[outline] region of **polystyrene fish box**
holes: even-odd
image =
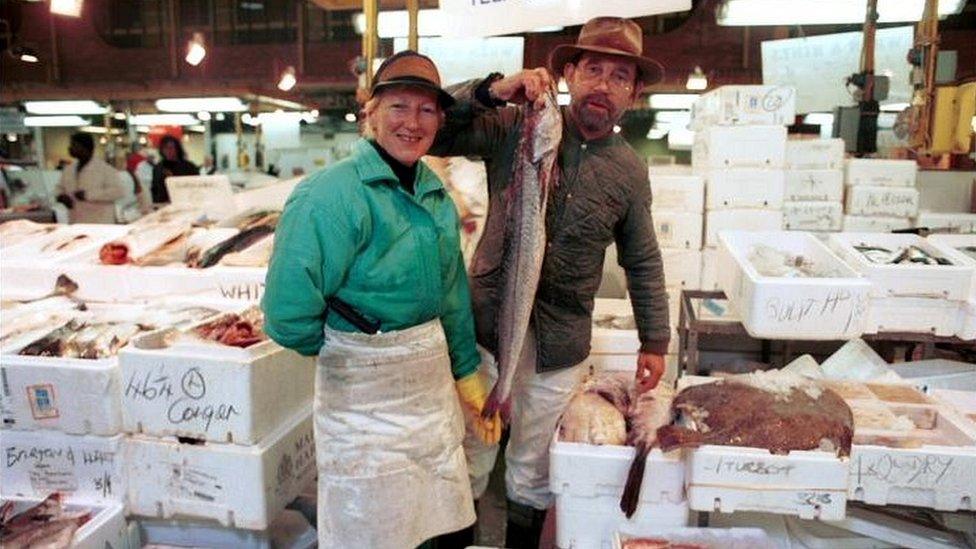
[[[714,89],[701,95],[692,106],[693,119],[691,125],[693,130],[698,130],[713,125],[773,125],[788,126],[794,123],[795,114],[796,90],[791,86],[759,85],[726,85]]]
[[[947,230],[952,233],[967,234],[976,234],[976,214],[972,213],[943,213],[923,211],[918,214],[916,222],[916,226],[921,227],[926,227],[932,229]]]
[[[702,247],[703,215],[683,212],[658,211],[653,214],[655,232],[659,248],[675,248],[697,250]]]
[[[928,236],[927,239],[935,248],[941,251],[948,249],[958,252],[957,256],[960,263],[973,266],[976,274],[976,234],[934,234]],[[976,300],[976,277],[974,275],[972,289],[971,298]]]
[[[310,410],[314,383],[314,360],[284,348],[269,339],[244,348],[229,346],[185,337],[174,344],[167,346],[168,332],[161,331],[140,336],[121,352],[123,424],[127,432],[161,436],[169,435],[242,444],[256,444],[279,425],[303,410]]]
[[[919,191],[914,188],[907,188],[872,186],[855,186],[848,188],[845,203],[847,213],[851,215],[879,216],[884,217],[913,217],[917,214],[919,205]]]
[[[124,436],[120,434],[109,437],[85,435],[71,435],[55,431],[19,431],[5,430],[0,437],[0,444],[3,450],[3,463],[0,472],[0,492],[5,496],[25,498],[43,498],[56,491],[65,493],[69,502],[104,504],[118,502],[125,502],[127,479],[124,461]]]
[[[702,255],[701,250],[688,250],[664,248],[661,252],[664,269],[665,281],[668,288],[691,289],[698,289],[701,283]]]
[[[849,491],[848,498],[874,505],[906,505],[948,511],[976,511],[976,425],[968,421],[956,411],[944,406],[938,406],[933,427],[925,433],[927,440],[899,445],[900,432],[878,431],[876,438],[880,441],[891,441],[891,448],[887,445],[859,443],[858,438],[865,436],[861,430],[857,431],[851,453]]]
[[[844,215],[842,224],[844,232],[852,232],[865,233],[869,232],[886,233],[898,230],[907,229],[912,227],[912,222],[910,218],[906,217],[880,217],[866,216]]]
[[[122,418],[120,392],[120,372],[117,356],[97,360],[5,354],[0,356],[0,373],[4,379],[0,393],[4,411],[4,429],[52,429],[78,434],[112,435],[121,432]]]
[[[81,511],[87,511],[91,513],[90,518],[75,531],[69,546],[72,549],[128,549],[127,529],[124,506],[119,503],[108,503],[100,505],[91,505],[83,503],[71,503],[63,505],[65,510],[70,513]],[[20,513],[41,502],[42,498],[9,498],[4,496],[1,501],[14,503],[13,513]],[[36,544],[29,547],[38,547]]]
[[[34,299],[51,294],[59,277],[63,274],[76,283],[78,287],[73,296],[81,300],[106,302],[127,300],[130,294],[129,279],[130,268],[125,266],[107,266],[84,263],[67,262],[55,264],[33,264],[25,262],[4,262],[0,263],[0,300],[21,300]]]
[[[265,530],[281,510],[314,478],[316,470],[311,410],[304,410],[269,434],[261,443],[251,446],[209,442],[201,444],[181,443],[173,437],[159,438],[134,435],[127,440],[126,456],[129,479],[128,499],[131,513],[160,518],[179,516],[214,519],[226,526],[256,530]]]
[[[707,212],[706,227],[705,248],[713,248],[719,245],[718,235],[723,231],[778,231],[782,230],[783,218],[782,210],[721,210]]]
[[[702,176],[694,175],[662,174],[651,171],[649,177],[652,194],[652,211],[671,211],[691,213],[701,213],[704,209],[704,182]]]
[[[838,457],[834,453],[818,451],[793,451],[786,455],[775,455],[765,449],[707,445],[687,452],[686,465],[687,490],[690,507],[697,511],[728,513],[742,511],[754,511],[828,520],[840,520],[845,516],[848,487],[848,459]]]
[[[966,302],[961,306],[960,319],[960,328],[956,335],[961,339],[966,340],[976,340],[976,300],[971,300]]]
[[[584,547],[609,547],[615,531],[623,527],[663,527],[686,526],[690,516],[684,485],[685,468],[678,451],[664,454],[658,449],[652,450],[647,458],[639,503],[635,515],[628,519],[620,509],[620,501],[635,451],[633,447],[560,442],[556,433],[550,448],[550,489],[555,496],[556,514],[556,546],[561,548]]]
[[[843,180],[843,170],[826,169],[824,170],[785,170],[785,184],[784,201],[819,201],[842,202],[844,189]]]
[[[792,170],[839,170],[843,178],[844,156],[845,145],[842,138],[832,138],[830,139],[791,139],[786,142],[786,168]]]
[[[716,169],[705,172],[706,188],[706,210],[739,209],[737,208],[780,209],[783,205],[785,184],[784,171],[780,169]]]
[[[960,331],[960,311],[964,302],[952,301],[937,297],[871,297],[864,333],[871,334],[885,332],[920,333],[930,333],[937,336],[951,337]]]
[[[730,549],[777,549],[777,543],[767,532],[759,528],[715,528],[710,523],[709,527],[678,527],[674,528],[656,527],[650,528],[624,527],[615,537],[612,549],[626,549],[628,541],[644,539],[665,540],[671,543],[670,547],[702,547]]]
[[[924,238],[910,234],[836,233],[829,236],[829,243],[849,265],[872,281],[872,297],[940,297],[951,300],[965,300],[969,298],[974,274],[974,267],[961,253],[953,249],[939,249]],[[912,245],[930,255],[947,259],[952,265],[900,264],[880,264],[871,262],[857,247],[881,248],[892,251]]]
[[[851,158],[846,160],[845,165],[846,176],[845,181],[847,185],[861,186],[915,187],[917,167],[915,160],[895,160],[881,159]]]
[[[266,267],[228,267],[219,265],[201,270],[181,267],[153,267],[133,268],[130,275],[131,299],[141,299],[169,295],[194,296],[203,299],[230,299],[248,302],[258,302],[264,294]]]
[[[702,266],[701,289],[705,291],[721,290],[718,279],[718,252],[716,248],[707,248],[702,250]]]
[[[837,231],[841,229],[843,214],[843,205],[839,202],[807,202],[785,202],[783,208],[783,215],[784,219],[783,228],[787,230],[830,231]]]
[[[719,283],[749,334],[758,338],[780,338],[818,340],[847,339],[857,337],[862,333],[869,303],[870,282],[844,263],[821,242],[807,232],[727,232],[720,236],[718,269]],[[834,277],[779,277],[762,275],[749,258],[758,245],[768,246],[780,251],[803,257],[814,264],[817,269],[834,273]]]
[[[692,165],[695,173],[717,168],[783,168],[785,157],[786,127],[777,125],[765,125],[761,126],[709,126],[696,132],[692,149]]]

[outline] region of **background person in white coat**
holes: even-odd
[[[57,189],[57,201],[69,209],[69,218],[71,223],[116,223],[116,201],[132,194],[132,190],[126,187],[117,170],[104,161],[94,156],[94,140],[90,134],[82,133],[74,133],[70,139],[69,154],[77,160],[64,168]]]

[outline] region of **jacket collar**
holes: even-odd
[[[384,183],[392,186],[399,187],[399,181],[391,168],[383,159],[371,144],[366,139],[361,138],[353,145],[352,158],[360,180],[365,184],[372,184]],[[415,195],[419,197],[437,191],[441,191],[445,188],[439,178],[427,167],[421,159],[418,163],[415,185]]]

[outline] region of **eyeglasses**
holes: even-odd
[[[611,69],[606,72],[601,64],[592,63],[594,64],[579,65],[578,68],[582,80],[590,85],[598,85],[601,81],[607,83],[608,88],[614,91],[623,92],[630,92],[634,87],[634,75],[622,69]]]

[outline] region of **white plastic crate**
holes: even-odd
[[[845,167],[846,174],[845,181],[847,185],[858,186],[881,186],[904,187],[914,187],[916,182],[917,166],[916,162],[912,160],[895,160],[881,159],[851,158],[846,160]]]
[[[0,356],[0,372],[3,378],[0,396],[3,403],[5,428],[33,430],[50,429],[77,434],[115,435],[122,430],[122,418],[120,393],[120,372],[117,356],[94,360],[5,354]]]
[[[850,266],[870,279],[872,283],[871,294],[875,297],[940,297],[954,301],[969,299],[975,269],[961,253],[953,249],[937,248],[924,238],[910,234],[853,233],[836,233],[829,236],[830,244]],[[879,247],[892,250],[910,245],[915,246],[930,254],[943,257],[951,261],[953,265],[925,265],[917,264],[883,265],[870,262],[855,246]]]
[[[844,187],[842,170],[825,169],[823,170],[785,170],[785,184],[784,201],[821,201],[842,202]]]
[[[0,439],[4,457],[0,477],[0,492],[6,497],[31,498],[43,498],[55,491],[67,493],[67,501],[105,505],[110,503],[125,502],[127,479],[124,461],[124,438],[121,434],[109,437],[85,435],[71,435],[55,431],[21,431],[3,430]]]
[[[878,217],[866,216],[844,215],[843,220],[843,231],[848,232],[869,233],[867,232],[887,233],[896,230],[907,229],[912,227],[911,219],[906,217]]]
[[[63,506],[67,512],[87,511],[91,513],[90,519],[77,529],[74,533],[69,546],[72,549],[128,549],[127,529],[123,504],[117,503],[110,503],[99,505],[90,505],[83,503],[70,503]],[[41,502],[41,498],[10,498],[3,496],[3,503],[10,502],[14,503],[13,513],[19,513]]]
[[[762,528],[719,528],[711,527],[655,528],[625,527],[615,536],[613,549],[623,549],[628,540],[647,538],[668,540],[673,546],[690,547],[711,547],[727,549],[774,549],[778,547],[776,543]]]
[[[662,248],[661,252],[664,269],[665,281],[668,288],[691,289],[697,289],[701,286],[702,254],[701,250],[689,250]]]
[[[169,295],[192,296],[201,299],[227,299],[251,302],[258,302],[264,294],[266,267],[228,267],[219,265],[205,269],[195,269],[179,267],[153,267],[133,268],[130,273],[130,299],[143,299]]]
[[[952,250],[957,256],[960,263],[973,266],[974,270],[971,298],[976,300],[976,256],[972,255],[976,252],[976,234],[934,234],[927,237],[927,240],[937,249],[941,251],[948,249]]]
[[[169,435],[240,444],[256,444],[277,427],[300,411],[311,409],[314,381],[314,360],[283,348],[270,339],[244,348],[198,342],[163,347],[167,332],[156,332],[139,337],[120,353],[122,384],[123,425],[127,432],[159,436]]]
[[[687,490],[690,508],[697,511],[728,513],[742,511],[754,511],[828,520],[844,519],[848,488],[848,460],[827,452],[815,451],[793,451],[786,455],[775,455],[764,449],[706,445],[688,452],[686,460]]]
[[[126,453],[129,480],[128,499],[131,513],[160,518],[179,516],[214,519],[226,526],[255,530],[265,530],[281,510],[314,478],[316,469],[311,410],[306,410],[280,426],[257,445],[251,446],[207,442],[203,444],[183,444],[172,438],[157,438],[135,435],[128,439]]]
[[[846,212],[851,215],[877,216],[884,217],[913,217],[917,214],[919,205],[919,191],[914,188],[907,188],[872,186],[855,186],[848,188],[845,201]]]
[[[943,406],[938,406],[938,414],[935,418],[934,428],[924,433],[930,442],[914,447],[901,448],[859,443],[857,439],[865,434],[857,430],[851,454],[849,490],[848,499],[875,505],[906,505],[948,511],[976,511],[976,426],[969,422],[955,411]],[[879,439],[892,440],[894,445],[898,444],[898,432],[878,431]],[[909,409],[913,405],[902,405]]]
[[[678,452],[663,454],[655,448],[647,457],[639,505],[633,517],[629,520],[620,509],[620,501],[630,466],[635,456],[635,448],[624,446],[603,446],[560,442],[556,433],[550,448],[550,489],[555,496],[556,516],[556,546],[563,548],[597,548],[610,547],[614,533],[621,528],[629,526],[656,527],[687,526],[690,514],[684,492],[684,465]]]
[[[782,230],[783,218],[782,211],[766,210],[722,210],[708,212],[706,220],[706,228],[705,247],[712,248],[719,246],[719,234],[723,231],[778,231]]]
[[[964,302],[948,300],[936,297],[871,297],[864,333],[872,334],[882,332],[930,333],[937,336],[951,337],[961,331],[960,309]]]
[[[745,328],[753,337],[822,340],[855,338],[862,333],[869,302],[870,283],[842,261],[817,239],[808,233],[781,232],[730,232],[720,235],[722,245],[719,250],[719,281],[732,307],[741,319]],[[842,276],[830,278],[772,277],[760,275],[749,258],[752,248],[761,244],[804,257],[825,269],[832,269]]]
[[[916,222],[916,226],[921,227],[926,227],[932,229],[946,230],[951,233],[968,234],[976,234],[976,213],[942,213],[923,211],[918,214]]]
[[[659,212],[653,214],[654,225],[657,241],[660,248],[671,248],[699,250],[702,246],[703,215],[683,212]]]
[[[843,139],[838,138],[830,139],[789,139],[786,144],[786,168],[793,170],[841,170],[842,175],[845,147]]]
[[[699,130],[712,125],[775,125],[788,126],[794,123],[795,114],[796,90],[791,86],[757,85],[726,85],[714,89],[701,95],[692,106],[692,130]]]
[[[661,174],[651,171],[649,177],[652,194],[652,211],[673,211],[691,213],[701,213],[704,209],[704,182],[702,176],[692,175]]]
[[[785,184],[784,171],[780,169],[733,169],[712,169],[704,173],[706,184],[706,210],[714,210],[747,208],[770,209],[780,209],[783,205]]]
[[[843,213],[843,205],[839,202],[786,202],[783,206],[783,228],[787,230],[830,231],[839,231],[842,225]]]
[[[709,126],[696,132],[692,149],[692,166],[695,173],[717,168],[783,168],[785,156],[786,130],[785,126],[769,125],[761,126]]]

